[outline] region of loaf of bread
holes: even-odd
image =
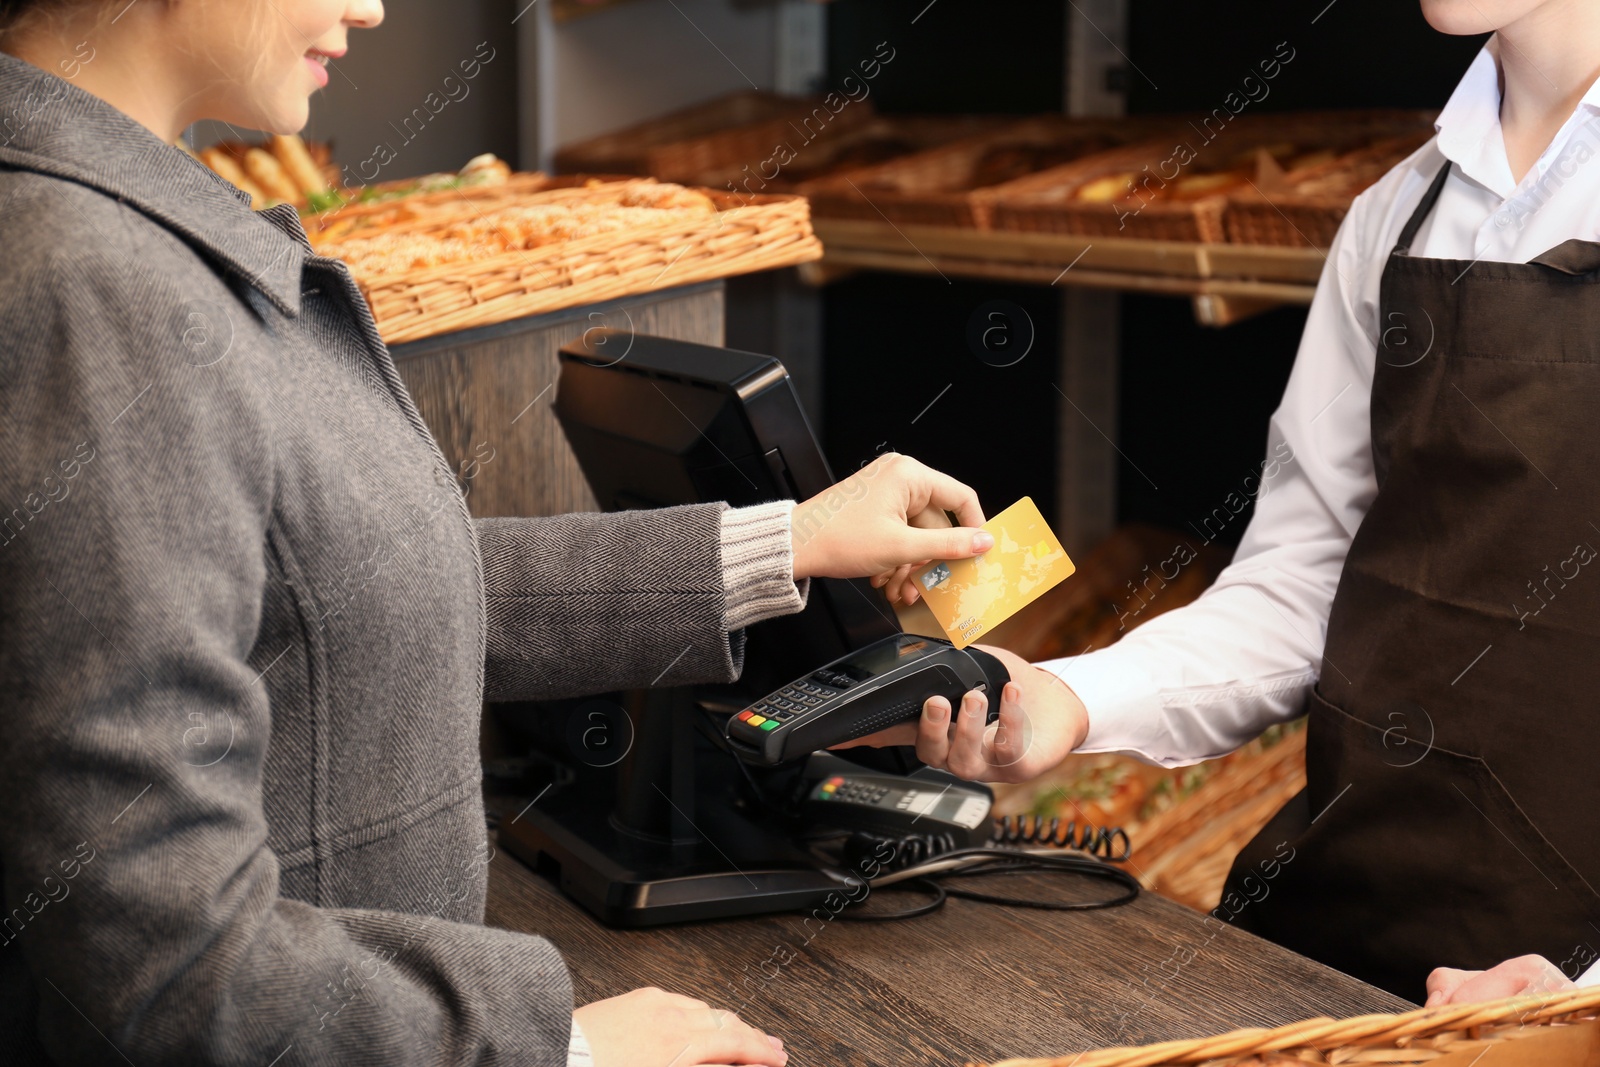
[[[251,179],[234,159],[222,148],[213,146],[199,151],[199,158],[217,174],[248,194],[253,208],[266,207],[267,195],[264,190]]]
[[[298,135],[275,135],[268,141],[268,148],[300,193],[308,197],[315,194],[326,193],[330,187],[326,176],[314,161],[305,144]]]
[[[273,155],[258,147],[251,147],[245,151],[242,162],[245,172],[268,196],[276,200],[293,203],[302,199],[303,195],[282,165]]]

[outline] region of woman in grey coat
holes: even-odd
[[[746,623],[801,608],[809,575],[901,579],[912,561],[968,556],[989,547],[972,491],[901,456],[858,472],[849,503],[814,536],[794,543],[790,501],[735,511],[718,504],[622,514],[476,520],[401,383],[348,270],[311,250],[292,207],[252,213],[246,198],[169,144],[201,117],[284,133],[298,130],[350,27],[378,23],[378,0],[0,0],[0,687],[0,871],[0,1020],[12,1063],[476,1063],[556,1065],[591,1055],[599,1066],[784,1062],[781,1042],[701,1003],[652,989],[574,1009],[566,966],[546,940],[483,927],[486,847],[477,741],[480,702],[737,677]],[[917,527],[943,508],[958,512],[957,530]]]

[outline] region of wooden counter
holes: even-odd
[[[488,924],[549,937],[571,963],[579,1004],[651,984],[737,1010],[746,1021],[784,1038],[792,1067],[900,1067],[1064,1054],[1100,1047],[1208,1035],[1246,1026],[1271,1026],[1323,1015],[1342,1017],[1414,1007],[1396,997],[1278,947],[1148,893],[1123,908],[1078,913],[1013,909],[954,899],[933,915],[890,923],[825,922],[789,915],[641,930],[608,929],[503,851],[491,861]],[[1056,899],[1105,893],[1110,886],[1035,874],[985,878],[984,891]],[[925,898],[896,895],[902,907]]]
[[[724,282],[715,281],[575,308],[392,346],[391,352],[401,376],[463,488],[474,516],[542,516],[597,509],[597,504],[551,408],[555,399],[559,348],[601,327],[719,346],[724,343]]]

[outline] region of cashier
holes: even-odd
[[[1437,118],[1437,136],[1357,199],[1332,244],[1285,395],[1269,426],[1268,456],[1293,457],[1262,476],[1254,515],[1232,564],[1198,602],[1150,621],[1113,646],[1023,673],[1009,728],[983,730],[980,700],[969,695],[948,741],[949,706],[930,701],[918,740],[922,758],[973,778],[1024,780],[1072,752],[1130,752],[1169,767],[1224,755],[1274,724],[1309,713],[1307,785],[1236,859],[1219,916],[1403,996],[1436,1005],[1600,982],[1600,793],[1594,769],[1600,738],[1600,442],[1600,5],[1586,0],[1423,0],[1426,18],[1444,33],[1494,32]]]
[[[347,268],[312,255],[292,207],[252,213],[245,197],[170,143],[200,118],[288,134],[306,123],[308,99],[346,52],[348,29],[379,24],[377,0],[112,0],[108,2],[0,2],[0,719],[1,1029],[7,1064],[208,1063],[639,1065],[783,1064],[781,1041],[701,1002],[652,988],[574,1008],[568,968],[547,940],[483,926],[488,855],[478,742],[481,702],[737,677],[748,623],[802,608],[810,576],[864,576],[919,559],[971,555],[992,545],[972,490],[903,456],[884,456],[815,506],[833,517],[805,539],[791,534],[793,503],[477,521],[403,385]],[[958,512],[961,529],[928,529],[944,508]]]

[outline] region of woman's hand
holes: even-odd
[[[1525,955],[1501,963],[1487,970],[1462,970],[1444,967],[1436,968],[1426,980],[1427,1007],[1454,1003],[1469,1003],[1496,1000],[1515,996],[1534,995],[1576,988],[1575,984],[1548,960],[1540,955]]]
[[[891,601],[899,598],[913,568],[936,559],[961,559],[981,554],[994,545],[992,535],[977,529],[985,520],[975,492],[967,486],[905,455],[889,453],[810,500],[797,504],[791,517],[795,579],[817,576],[846,578],[875,576],[874,585],[887,586]],[[962,526],[950,527],[943,512],[954,512]]]
[[[952,730],[950,703],[940,696],[926,701],[921,718],[833,747],[876,746],[915,744],[917,757],[926,765],[942,768],[970,781],[1015,782],[1031,779],[1052,768],[1083,742],[1088,730],[1088,715],[1081,701],[1057,676],[1034,666],[1009,651],[996,647],[977,645],[1003,662],[1012,678],[1003,689],[998,722],[986,726],[987,695],[975,690],[965,694]]]
[[[590,1047],[596,1067],[694,1067],[709,1064],[783,1066],[788,1058],[781,1041],[745,1024],[733,1012],[714,1009],[704,1002],[649,986],[609,999],[593,1002],[573,1011]]]

